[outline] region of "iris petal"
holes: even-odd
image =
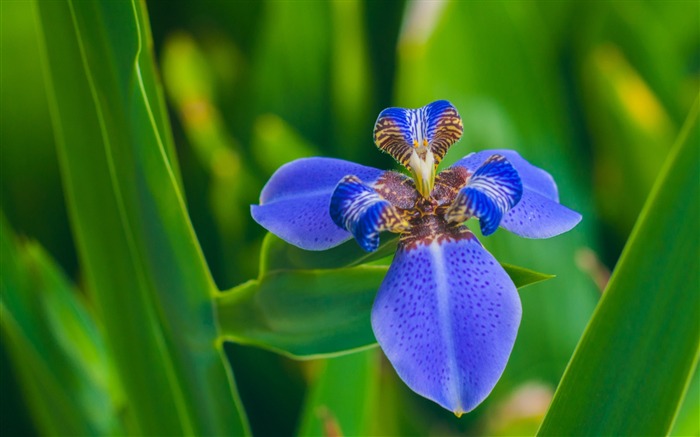
[[[521,316],[521,304],[514,284],[492,255],[486,251],[472,234],[467,232],[456,238],[435,238],[428,244],[400,245],[392,264],[380,288],[372,310],[372,326],[379,344],[403,381],[415,391],[459,415],[473,409],[487,397],[502,374],[514,344]]]
[[[570,230],[580,222],[583,217],[577,212],[572,210],[533,191],[525,190],[519,203],[503,217],[501,224],[503,228],[521,237],[542,239],[559,235]]]
[[[336,246],[352,237],[350,233],[338,227],[332,220],[328,212],[332,193],[340,180],[348,174],[353,174],[370,183],[379,179],[384,171],[342,160],[327,158],[304,158],[286,164],[276,171],[262,190],[259,205],[251,205],[251,214],[255,220],[269,231],[290,243],[307,250],[323,250]]]
[[[513,166],[518,172],[524,188],[527,191],[534,191],[551,200],[559,201],[557,186],[553,178],[549,173],[542,169],[533,165],[527,161],[517,152],[513,150],[501,149],[494,149],[471,153],[454,164],[453,166],[460,166],[466,168],[470,173],[474,173],[488,158],[495,154],[504,156]]]
[[[388,108],[381,112],[375,124],[374,133],[375,144],[383,151],[389,154],[404,166],[409,168],[410,159],[414,150],[423,148],[433,153],[435,166],[442,160],[450,146],[460,139],[463,129],[461,118],[453,105],[445,100],[439,100],[417,109],[409,109],[394,107]]]
[[[351,232],[363,249],[369,252],[377,250],[379,243],[379,235],[381,231],[389,230],[395,232],[407,231],[410,225],[401,216],[390,202],[379,195],[375,189],[363,183],[360,179],[353,175],[348,175],[340,181],[332,195],[330,206],[330,215],[336,225]]]
[[[523,186],[523,193],[521,199],[516,206],[505,214],[500,225],[504,228],[520,236],[528,238],[549,238],[571,230],[582,219],[580,214],[560,204],[557,186],[550,174],[542,169],[533,165],[520,156],[515,150],[487,150],[470,154],[453,165],[466,168],[469,172],[474,173],[492,154],[499,154],[505,156],[518,172]]]
[[[501,155],[493,155],[484,162],[471,176],[466,185],[459,193],[446,214],[447,220],[451,222],[462,222],[473,216],[479,217],[481,230],[484,235],[490,235],[497,229],[504,215],[519,202],[523,189],[521,181],[517,171],[513,167],[506,158]]]

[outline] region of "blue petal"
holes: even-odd
[[[380,113],[375,124],[374,133],[375,145],[408,168],[411,155],[415,149],[425,147],[433,153],[436,165],[442,160],[450,146],[460,139],[463,129],[461,118],[456,109],[451,103],[445,100],[439,100],[417,109],[409,109],[393,107],[386,109]]]
[[[304,158],[286,164],[276,171],[262,190],[259,205],[251,205],[251,214],[256,221],[269,231],[290,243],[307,250],[324,250],[338,245],[351,238],[351,234],[334,223],[329,214],[329,206],[332,193],[339,181],[348,174],[353,174],[370,183],[376,181],[384,172],[380,170],[341,160],[328,158]]]
[[[518,173],[505,157],[498,155],[493,155],[484,162],[471,176],[467,184],[459,193],[447,212],[446,217],[450,222],[462,222],[473,216],[479,217],[481,230],[484,235],[490,235],[497,229],[504,215],[520,201],[523,189]]]
[[[521,317],[521,305],[515,286],[501,266],[481,245],[470,232],[459,238],[433,239],[431,243],[414,245],[409,249],[401,244],[379,291],[372,310],[372,325],[379,344],[401,378],[411,389],[459,415],[473,409],[487,397],[502,374],[514,344]]]
[[[551,200],[559,201],[557,186],[552,176],[547,172],[531,164],[527,161],[517,152],[513,150],[499,149],[487,150],[469,154],[453,165],[466,168],[470,173],[474,173],[488,158],[495,154],[505,156],[508,161],[513,165],[518,172],[525,191],[533,191]]]
[[[471,172],[475,172],[487,158],[494,154],[504,155],[519,173],[523,187],[523,194],[519,203],[503,216],[500,226],[520,236],[528,238],[549,238],[571,230],[582,219],[580,214],[564,206],[559,204],[558,188],[551,175],[545,171],[531,164],[514,151],[510,150],[488,150],[470,154],[454,165],[463,167]]]
[[[379,243],[379,235],[381,231],[389,230],[395,232],[400,232],[408,229],[409,225],[391,204],[377,193],[373,188],[366,185],[354,175],[348,175],[339,183],[331,197],[330,214],[335,224],[351,232],[363,249],[369,252],[377,250]]]
[[[525,190],[520,201],[512,210],[505,214],[501,222],[501,226],[509,231],[526,238],[548,238],[559,235],[570,230],[580,222],[583,217],[577,212],[572,210],[533,191]]]

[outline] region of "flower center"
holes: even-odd
[[[409,221],[411,225],[411,232],[401,233],[401,243],[403,247],[410,250],[420,245],[427,245],[436,240],[441,243],[444,241],[451,241],[474,238],[474,236],[467,227],[461,224],[449,223],[441,216],[437,214],[415,214]]]

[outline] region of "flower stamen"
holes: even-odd
[[[436,174],[437,165],[435,161],[433,153],[427,149],[414,151],[411,155],[409,162],[409,167],[413,176],[417,189],[424,198],[429,199],[433,188]],[[424,152],[424,157],[422,158],[418,155],[420,151]]]

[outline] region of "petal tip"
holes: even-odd
[[[510,211],[504,216],[501,226],[507,230],[525,238],[536,239],[545,239],[557,236],[570,231],[580,223],[583,218],[581,214],[539,194],[531,191],[526,191],[521,201]]]

